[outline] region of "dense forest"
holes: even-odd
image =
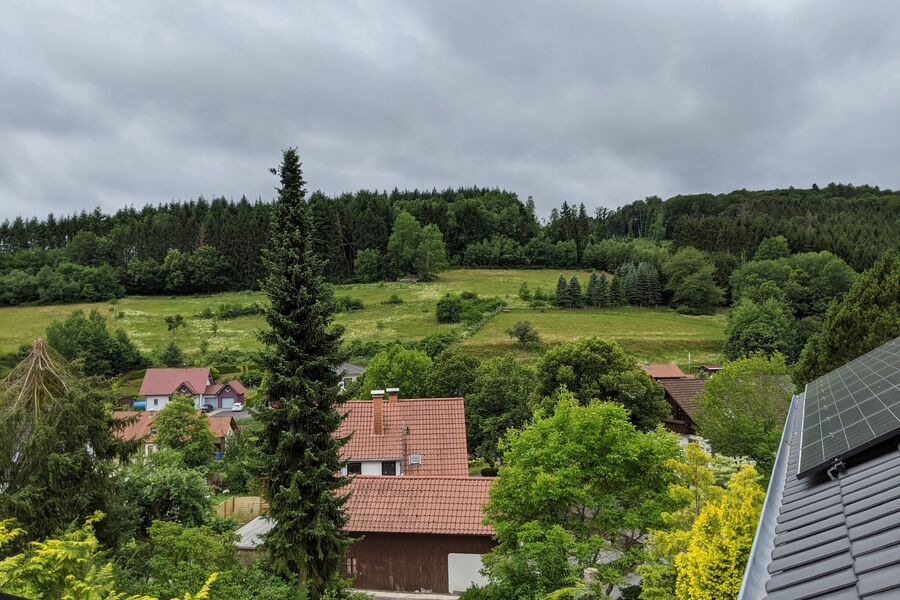
[[[859,272],[872,264],[884,251],[900,247],[900,193],[869,186],[831,184],[824,187],[677,196],[664,201],[653,196],[612,210],[598,207],[591,215],[585,206],[564,203],[543,222],[536,217],[533,199],[523,202],[513,193],[497,189],[471,188],[425,191],[360,192],[333,197],[317,192],[310,196],[314,230],[314,252],[325,260],[327,277],[335,282],[394,278],[415,271],[416,257],[398,258],[399,252],[390,246],[396,223],[417,229],[408,235],[429,237],[432,249],[443,241],[440,260],[456,265],[486,267],[583,267],[613,271],[627,264],[649,263],[661,271],[660,248],[669,253],[690,245],[708,253],[722,288],[737,265],[751,258],[763,239],[783,235],[791,252],[831,251]],[[50,214],[45,220],[17,218],[0,224],[0,304],[13,304],[104,300],[124,294],[175,294],[258,288],[262,250],[268,242],[272,203],[202,199],[126,209],[108,215],[98,209],[60,217]],[[405,212],[415,218],[397,220]]]

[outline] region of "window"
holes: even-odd
[[[362,466],[360,462],[349,462],[347,465],[347,473],[350,475],[361,475],[361,466]]]
[[[393,460],[389,462],[387,461],[382,463],[382,475],[387,476],[396,476],[396,464]]]
[[[153,400],[153,404],[154,406],[158,406],[158,398],[154,398]]]

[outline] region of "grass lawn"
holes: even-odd
[[[472,337],[464,341],[463,345],[479,356],[492,356],[513,350],[512,340],[505,333],[516,321],[529,320],[540,334],[544,347],[586,336],[596,336],[617,341],[630,353],[642,361],[665,362],[672,361],[684,366],[688,365],[690,352],[693,365],[721,360],[721,351],[727,317],[726,310],[710,316],[685,316],[664,308],[657,309],[625,307],[611,309],[549,310],[542,312],[525,309],[515,310],[497,315]],[[519,352],[523,357],[530,358],[529,353]]]
[[[692,352],[694,363],[719,360],[726,319],[725,311],[709,317],[686,317],[667,309],[642,309],[636,308],[532,311],[518,296],[519,287],[525,281],[533,291],[539,287],[552,296],[561,270],[510,270],[458,269],[442,273],[438,281],[426,283],[387,283],[340,285],[335,288],[336,295],[360,298],[365,305],[364,309],[336,315],[335,321],[345,327],[345,340],[378,341],[412,341],[440,331],[460,329],[460,325],[439,325],[434,315],[437,299],[449,292],[472,291],[484,296],[498,296],[509,304],[511,311],[497,315],[472,337],[464,341],[464,346],[480,357],[512,351],[512,344],[505,331],[518,320],[529,320],[539,331],[547,346],[590,334],[616,340],[641,360],[671,360],[687,365],[687,351]],[[106,303],[0,308],[0,353],[8,353],[42,335],[51,321],[63,319],[75,309],[97,309],[108,318],[111,327],[124,329],[143,352],[158,352],[172,339],[186,352],[197,352],[201,340],[206,339],[211,351],[231,349],[252,350],[260,346],[255,334],[265,323],[259,315],[219,321],[217,336],[211,333],[211,320],[198,318],[205,307],[214,311],[222,303],[244,305],[264,299],[259,292],[239,292],[201,296],[134,296],[121,299],[114,305]],[[172,333],[167,330],[164,317],[177,314],[185,317],[185,326]],[[139,377],[121,382],[127,391],[139,384]],[[385,304],[393,294],[403,300],[402,304]],[[578,272],[579,279],[585,286],[590,273]],[[535,353],[521,353],[523,359],[535,358]],[[573,271],[561,271],[568,280]]]

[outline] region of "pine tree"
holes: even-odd
[[[610,297],[609,306],[625,306],[628,302],[621,277],[615,275],[612,279],[610,287]]]
[[[330,328],[334,307],[330,287],[323,282],[321,261],[311,252],[312,224],[298,154],[294,148],[284,151],[280,172],[281,186],[273,214],[270,248],[263,257],[268,273],[262,286],[271,304],[264,313],[270,329],[260,335],[266,347],[260,359],[268,371],[265,404],[257,410],[261,425],[258,473],[274,524],[265,544],[271,567],[280,574],[295,578],[307,587],[310,599],[319,600],[328,582],[335,577],[351,540],[343,530],[346,520],[343,507],[347,498],[336,493],[348,481],[340,476],[339,449],[344,442],[333,436],[341,421],[338,378],[332,367],[336,364],[340,332]]]
[[[590,276],[586,291],[587,295],[587,306],[596,307],[600,305],[599,288],[599,279],[595,270],[593,271]]]
[[[569,305],[573,308],[577,308],[583,306],[583,300],[581,286],[576,275],[573,275],[568,285],[567,294]]]
[[[598,306],[602,307],[606,307],[610,306],[610,292],[608,279],[605,273],[601,273],[598,279],[598,290],[597,294],[598,300]]]
[[[183,352],[174,341],[170,341],[160,356],[160,363],[167,367],[179,367],[183,366],[185,362]]]
[[[555,298],[557,306],[563,308],[570,307],[568,299],[568,287],[564,275],[560,274],[557,284]]]

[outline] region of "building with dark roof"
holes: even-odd
[[[676,433],[693,436],[696,432],[696,421],[699,410],[699,397],[705,388],[706,380],[686,377],[678,379],[662,379],[657,382],[664,388],[666,400],[669,404],[672,416],[664,422],[667,429]]]
[[[886,600],[900,597],[900,427],[900,337],[807,385],[803,393],[793,397],[739,598],[743,600],[794,600],[817,599],[844,600]]]

